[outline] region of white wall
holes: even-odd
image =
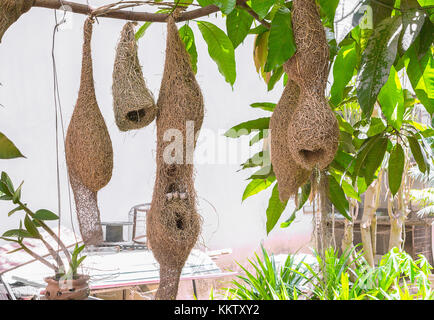
[[[12,139],[27,158],[11,160],[0,160],[0,169],[8,172],[16,184],[24,180],[23,199],[34,209],[44,208],[57,211],[57,201],[54,109],[51,46],[54,23],[54,11],[46,9],[33,8],[7,31],[0,46],[0,102],[5,108],[0,107],[0,131]],[[112,111],[112,71],[116,44],[124,22],[120,20],[99,18],[99,24],[94,24],[93,49],[95,84],[97,99],[110,133],[114,151],[114,169],[112,179],[108,185],[99,192],[99,204],[103,221],[126,220],[131,207],[137,203],[150,202],[155,175],[155,153],[156,131],[155,122],[142,130],[122,134],[116,127]],[[236,172],[240,162],[246,160],[246,155],[233,164],[197,164],[196,184],[198,196],[211,202],[217,209],[218,217],[205,201],[199,201],[201,213],[204,217],[204,239],[209,247],[233,247],[256,244],[265,237],[265,213],[269,193],[253,197],[241,204],[241,197],[249,173]],[[224,131],[237,123],[268,115],[265,111],[249,108],[250,103],[261,101],[277,102],[282,90],[281,84],[270,94],[255,71],[252,56],[254,36],[250,36],[236,51],[237,79],[233,91],[218,72],[216,64],[209,57],[206,46],[195,23],[190,22],[195,34],[199,58],[197,78],[204,95],[206,111],[203,130]],[[56,58],[62,107],[66,127],[72,114],[79,87],[81,55],[83,15],[73,15],[73,27],[56,33]],[[145,36],[139,43],[139,56],[148,85],[157,98],[163,70],[165,46],[165,24],[154,23],[148,30]],[[70,227],[68,195],[63,147],[61,153],[61,169],[62,223]],[[8,218],[7,213],[11,207],[9,203],[1,202],[0,207],[0,233],[17,225],[17,218]],[[311,217],[300,215],[301,223],[297,223],[294,228],[274,231],[273,235],[293,235],[297,227],[308,232]],[[208,20],[225,30],[224,20],[213,17]],[[206,145],[200,143],[197,152]],[[225,142],[220,132],[220,142]],[[91,2],[101,4],[102,0]]]

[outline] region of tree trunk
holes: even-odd
[[[354,231],[354,222],[357,218],[358,208],[358,204],[357,200],[351,199],[349,199],[350,208],[349,209],[350,214],[352,218],[352,222],[345,218],[344,230],[344,234],[342,239],[341,248],[343,252],[352,248],[353,247]]]
[[[382,171],[380,172],[377,179],[372,182],[372,183],[365,192],[364,207],[362,219],[360,225],[361,231],[361,235],[365,258],[370,265],[374,267],[374,261],[375,249],[374,245],[376,241],[373,241],[373,237],[376,237],[376,234],[371,231],[373,231],[372,224],[375,215],[378,208],[379,202],[379,196],[381,187],[382,175]]]

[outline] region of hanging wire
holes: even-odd
[[[55,120],[56,142],[56,167],[57,179],[58,211],[59,215],[58,228],[58,236],[60,240],[61,218],[61,201],[60,178],[60,171],[59,148],[59,121],[58,116],[60,116],[60,121],[62,134],[63,144],[64,146],[66,141],[62,107],[60,99],[57,70],[56,62],[55,57],[55,37],[58,30],[60,26],[66,22],[65,18],[67,13],[64,4],[62,0],[60,0],[63,8],[63,15],[62,19],[58,22],[57,16],[57,12],[55,9],[54,12],[55,26],[54,26],[52,38],[52,52],[53,84],[54,99],[55,111]],[[68,171],[67,173],[68,195],[69,206],[71,225],[75,240],[78,243],[74,225],[72,214],[72,206],[70,184]]]

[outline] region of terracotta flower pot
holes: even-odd
[[[79,279],[67,280],[63,279],[59,280],[56,280],[52,277],[48,277],[44,279],[47,283],[47,286],[45,292],[45,298],[48,300],[82,300],[86,299],[89,295],[90,291],[88,284],[89,276],[85,275],[79,275]]]

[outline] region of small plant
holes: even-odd
[[[248,260],[249,264],[255,269],[255,275],[250,272],[244,267],[238,264],[247,276],[236,276],[241,281],[233,280],[232,283],[235,287],[227,289],[231,294],[231,299],[248,300],[297,300],[299,295],[303,290],[303,284],[305,278],[302,273],[307,271],[303,267],[302,261],[295,265],[295,259],[293,255],[289,255],[284,264],[281,268],[277,268],[273,255],[270,257],[265,249],[262,247],[263,260],[255,252],[255,261]]]
[[[23,250],[34,258],[53,270],[55,274],[53,278],[57,281],[61,279],[78,279],[77,269],[86,257],[77,257],[85,247],[76,245],[72,256],[65,245],[52,229],[44,221],[51,221],[60,219],[55,213],[45,209],[41,209],[34,212],[21,200],[21,194],[23,183],[16,189],[7,173],[2,172],[0,179],[0,200],[6,201],[10,201],[17,206],[7,214],[10,216],[19,212],[24,212],[24,218],[20,223],[19,228],[6,231],[0,238],[7,241],[17,243],[20,247],[12,252]],[[55,262],[53,263],[38,254],[25,245],[24,240],[29,238],[40,240],[44,245]],[[57,243],[64,254],[69,264],[69,269],[66,270],[65,265],[60,256],[41,234],[40,229],[48,233]]]

